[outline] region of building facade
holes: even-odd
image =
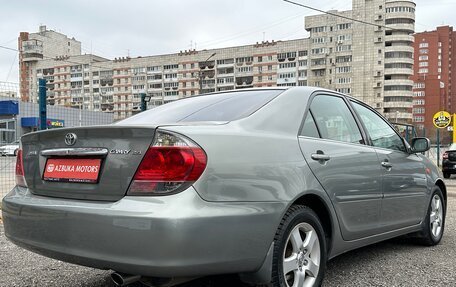
[[[414,74],[412,78],[414,82],[413,93],[414,94],[413,107],[414,124],[421,130],[426,129],[428,134],[433,134],[435,128],[433,124],[433,115],[441,110],[445,110],[451,113],[456,113],[456,42],[456,31],[453,31],[453,27],[447,26],[442,26],[433,31],[418,33],[414,34],[415,40],[414,49],[415,53],[414,62]]]
[[[36,74],[36,64],[40,61],[57,57],[63,58],[67,58],[72,56],[81,55],[81,43],[73,38],[69,38],[63,34],[52,30],[48,30],[45,25],[41,25],[38,33],[21,32],[18,39],[19,61],[20,83],[20,92],[22,100],[35,102],[37,97],[36,93],[37,89]]]
[[[283,86],[318,86],[349,94],[364,101],[386,115],[391,121],[412,122],[412,81],[408,79],[413,73],[413,42],[415,3],[409,0],[353,0],[353,9],[349,11],[329,11],[347,18],[325,14],[305,17],[305,28],[310,34],[309,38],[284,41],[270,41],[243,46],[198,51],[192,50],[174,54],[132,58],[124,57],[109,60],[93,55],[81,55],[74,51],[78,55],[69,55],[71,51],[65,50],[65,54],[49,58],[27,57],[28,69],[25,78],[29,79],[28,89],[21,89],[21,97],[36,100],[30,83],[42,77],[48,79],[49,104],[72,106],[80,106],[84,109],[114,113],[115,120],[131,116],[139,107],[140,93],[151,94],[151,107],[178,99],[203,93],[254,87]]]
[[[310,33],[309,50],[310,71],[308,79],[309,85],[320,86],[349,94],[364,101],[385,115],[392,122],[412,123],[412,89],[413,83],[409,78],[413,73],[413,41],[415,10],[415,5],[413,1],[353,0],[353,9],[349,11],[328,11],[343,17],[335,17],[331,15],[318,15],[307,17],[305,27]],[[346,18],[353,18],[361,22],[353,21]]]

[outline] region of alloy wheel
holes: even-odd
[[[302,287],[313,286],[315,282],[319,272],[321,256],[319,239],[316,231],[309,223],[301,223],[293,228],[286,242],[283,258],[283,271],[287,287]]]
[[[432,235],[436,238],[439,237],[442,230],[443,216],[443,212],[441,198],[436,194],[435,194],[432,199],[431,203],[430,222],[430,226]]]

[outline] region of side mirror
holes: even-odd
[[[429,150],[430,148],[430,140],[427,138],[423,137],[419,137],[417,138],[413,138],[411,142],[411,149],[412,153],[421,153]]]

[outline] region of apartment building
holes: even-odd
[[[115,120],[128,117],[138,110],[141,92],[151,95],[151,107],[182,98],[204,93],[254,87],[281,86],[321,86],[354,96],[374,107],[393,121],[412,122],[412,82],[408,77],[413,74],[413,42],[415,2],[408,0],[353,0],[353,9],[349,11],[329,11],[346,18],[325,14],[305,17],[305,28],[310,34],[309,38],[284,41],[269,41],[243,46],[197,51],[191,50],[172,54],[132,58],[124,57],[109,60],[93,55],[81,55],[74,51],[55,51],[55,58],[21,57],[29,66],[26,76],[30,88],[41,76],[48,80],[50,104],[73,106],[113,113]],[[32,88],[21,89],[21,97],[35,101]],[[357,19],[362,22],[350,20]]]
[[[124,57],[109,60],[93,55],[82,55],[41,60],[36,63],[34,72],[31,78],[33,82],[45,77],[47,83],[49,104],[70,106],[97,111],[114,113],[114,119],[121,119],[130,116],[140,108],[140,93],[146,93],[151,96],[150,107],[202,93],[255,87],[307,85],[307,50],[309,39],[297,39],[299,40],[262,42],[251,45],[199,51],[194,50],[165,55],[132,58]]]
[[[48,30],[45,25],[41,25],[38,33],[21,32],[18,38],[19,61],[20,81],[20,93],[23,101],[30,101],[35,102],[37,97],[36,96],[37,85],[36,78],[36,64],[40,61],[57,57],[67,57],[81,55],[81,43],[73,38],[69,38],[63,34],[52,30]]]
[[[432,120],[435,113],[441,110],[445,110],[451,113],[456,113],[456,107],[456,31],[453,31],[453,27],[447,26],[442,26],[433,31],[428,31],[414,34],[415,41],[414,48],[414,74],[412,78],[414,82],[413,93],[413,123],[421,130],[425,129],[427,134],[432,134],[435,129]]]
[[[314,86],[321,86],[351,95],[364,101],[384,114],[390,121],[412,123],[412,81],[408,79],[413,73],[413,39],[415,11],[415,5],[413,1],[353,0],[353,9],[349,11],[328,11],[332,14],[337,14],[343,17],[336,17],[327,14],[305,17],[305,28],[310,32],[309,53],[310,69],[308,77],[308,84]],[[351,17],[362,22],[350,21]]]

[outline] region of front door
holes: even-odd
[[[375,112],[363,104],[352,101],[352,105],[357,112],[367,131],[372,143],[377,153],[380,164],[382,167],[383,180],[382,188],[384,197],[382,202],[381,217],[382,231],[388,231],[420,223],[423,217],[423,210],[426,210],[427,201],[427,182],[425,172],[425,167],[420,156],[414,154],[410,154],[403,140],[391,126]]]

